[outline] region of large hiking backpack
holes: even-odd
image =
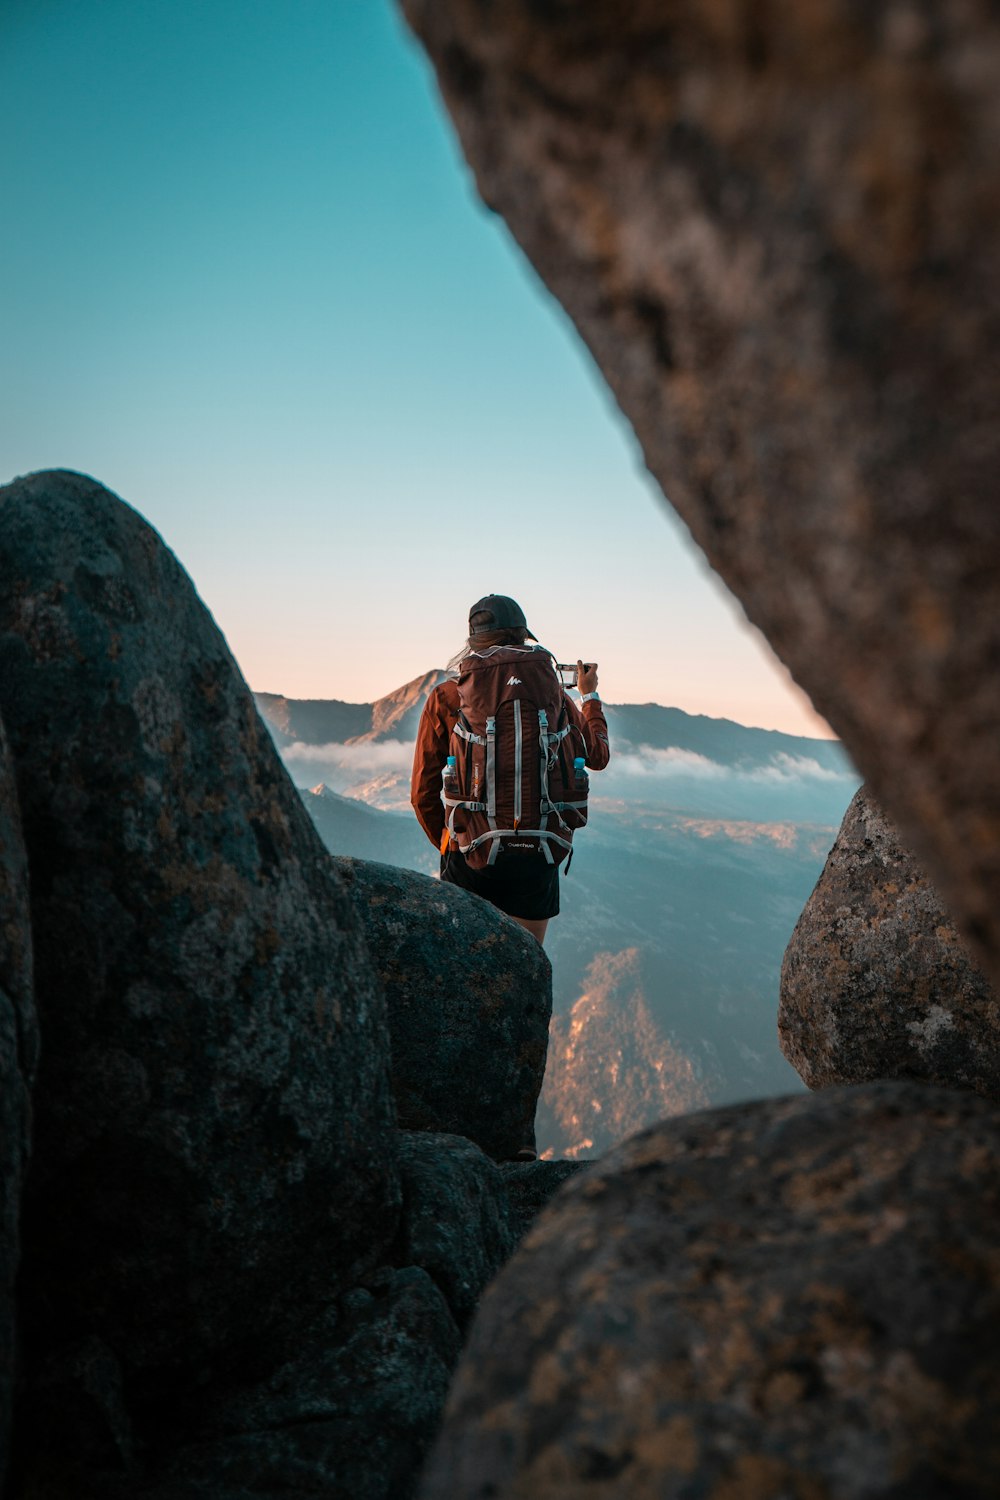
[[[473,869],[521,858],[557,864],[571,852],[573,830],[586,824],[589,783],[583,765],[585,746],[581,732],[569,717],[563,687],[549,653],[541,649],[511,646],[486,648],[463,659],[458,668],[459,716],[450,738],[448,762],[443,771],[442,797],[449,837]]]

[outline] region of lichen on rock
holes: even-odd
[[[883,1078],[917,1078],[951,1087],[968,1088],[1000,1100],[1000,1004],[925,874],[865,787],[853,799],[819,880],[795,928],[783,961],[778,1026],[782,1050],[811,1088]]]
[[[1000,1119],[989,1101],[916,1083],[881,1083],[714,1110],[670,1120],[638,1136],[570,1181],[485,1296],[450,1393],[442,1433],[427,1468],[421,1500],[564,1500],[628,1495],[629,1500],[684,1500],[692,1495],[834,1497],[838,1500],[893,1500],[905,1494],[989,1500],[1000,1468],[1000,1388],[995,1357],[1000,1335],[1000,1266],[994,1248],[1000,1205]]]
[[[402,10],[428,52],[482,198],[497,211],[575,325],[637,435],[646,464],[716,570],[833,727],[1000,983],[1000,568],[996,476],[1000,469],[1000,230],[995,169],[1000,131],[1000,13],[984,0],[874,0],[861,6],[814,0],[774,8],[726,0],[707,5],[539,3],[535,0],[402,0]]]

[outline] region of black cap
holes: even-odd
[[[491,594],[477,601],[469,610],[469,638],[495,630],[513,628],[523,628],[530,639],[537,639],[528,629],[524,614],[518,603],[508,596]],[[475,627],[472,623],[473,618],[480,613],[489,617],[480,621]]]

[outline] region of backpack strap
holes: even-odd
[[[549,757],[547,719],[547,712],[543,709],[538,709],[539,729],[539,747],[540,763],[539,780],[540,802],[540,818],[541,822],[547,822],[549,806],[548,771]]]
[[[485,738],[473,732],[459,720],[453,727],[453,732],[462,738],[469,742],[483,745],[487,744]]]
[[[488,860],[489,865],[495,864],[500,846],[496,820],[496,716],[487,718],[486,725],[486,770],[487,796],[486,811],[491,833],[483,837],[493,837]],[[475,847],[481,840],[474,840],[470,848]]]
[[[559,824],[565,832],[570,832],[560,813],[566,808],[584,804],[551,801],[549,789],[549,770],[555,759],[555,752],[564,739],[570,734],[572,726],[568,722],[561,730],[549,731],[546,711],[539,708],[540,784],[540,802],[542,821],[547,821],[548,815],[555,812]],[[544,853],[549,856],[548,845],[543,845]]]
[[[554,842],[571,851],[573,846],[570,841],[546,829],[501,829],[497,828],[480,835],[466,844],[457,846],[463,855],[470,852],[488,840],[493,840],[489,862],[494,863],[495,852],[499,849],[501,839],[515,835],[522,837],[535,837],[539,839],[542,852],[547,862],[551,865],[554,861],[548,842]]]
[[[513,800],[513,823],[516,831],[520,823],[522,811],[523,738],[520,700],[515,698],[513,702],[514,736],[514,777]]]

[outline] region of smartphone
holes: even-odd
[[[556,663],[556,669],[559,674],[564,687],[576,687],[578,678],[578,669],[576,664],[566,664]]]

